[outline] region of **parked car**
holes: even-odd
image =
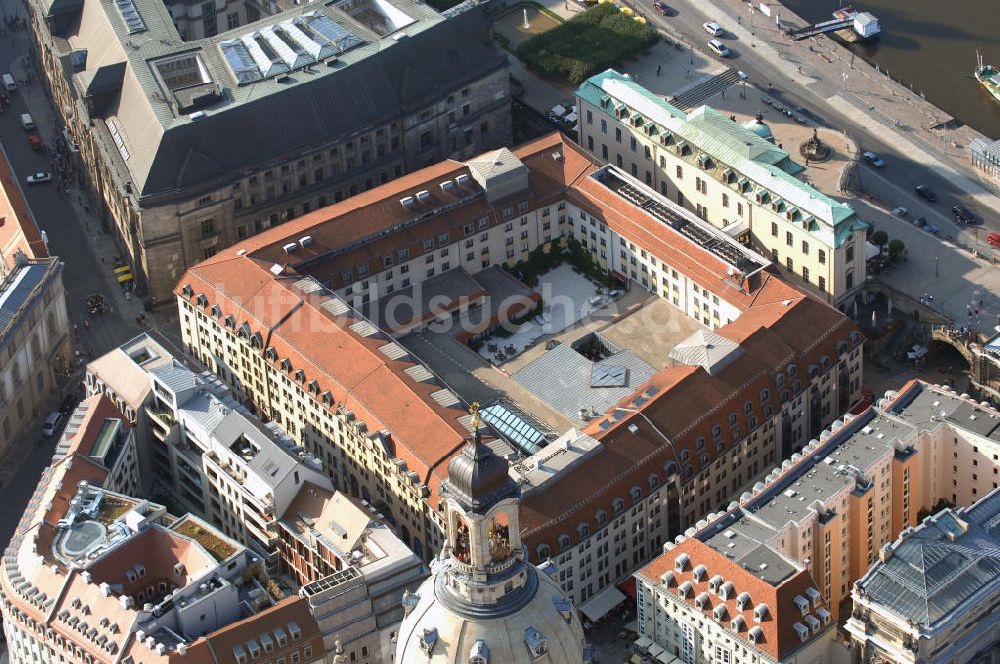
[[[975,224],[979,222],[979,219],[976,215],[963,205],[957,205],[952,208],[952,213],[956,221],[965,224]]]
[[[926,232],[936,235],[940,234],[940,229],[936,226],[932,224],[926,224],[923,228]]]
[[[40,172],[27,176],[26,181],[29,184],[35,184],[46,183],[51,182],[52,178],[51,174],[47,172]]]
[[[924,185],[919,185],[915,187],[915,193],[920,197],[931,203],[935,203],[938,199],[937,195],[933,190],[928,187]]]
[[[49,414],[43,424],[41,432],[44,437],[48,438],[54,435],[60,423],[64,417],[62,413],[56,411]]]
[[[908,214],[908,209],[904,207],[898,207],[893,209],[891,213],[895,216],[901,218],[905,218]]]
[[[1000,233],[992,232],[987,235],[987,240],[988,244],[996,248],[1000,248]]]
[[[653,7],[656,12],[664,16],[671,16],[676,14],[676,10],[667,5],[659,0],[654,0]]]
[[[862,156],[870,165],[876,168],[881,168],[885,166],[885,162],[877,153],[870,151],[865,151]]]
[[[913,224],[919,228],[923,228],[928,223],[926,218],[922,216],[917,216],[914,220]]]
[[[720,41],[716,39],[712,39],[708,43],[709,48],[721,57],[728,57],[730,54],[728,47]]]
[[[69,415],[74,409],[79,401],[78,396],[74,393],[70,393],[64,397],[60,404],[59,411],[64,415]]]
[[[714,37],[722,36],[724,32],[721,26],[715,22],[711,21],[703,24],[703,28],[704,28],[706,32]]]

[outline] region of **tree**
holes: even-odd
[[[904,242],[898,239],[893,239],[888,244],[888,250],[890,259],[895,262],[902,258],[906,250]]]
[[[879,247],[880,251],[884,250],[885,245],[887,244],[889,239],[887,233],[881,230],[874,232],[869,241]]]

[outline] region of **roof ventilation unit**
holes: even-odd
[[[299,245],[304,248],[312,244],[313,238],[308,235],[300,238],[299,241]]]
[[[283,246],[284,251],[289,254],[295,252],[298,248],[298,244],[293,242],[292,243],[288,243]]]
[[[399,200],[401,205],[405,208],[409,208],[413,207],[416,201],[413,196],[407,196]]]
[[[427,202],[430,198],[430,192],[427,190],[422,190],[417,192],[416,196],[417,200],[421,202]]]
[[[192,113],[188,116],[190,120],[194,121],[198,121],[203,119],[207,117],[204,111],[197,111]]]

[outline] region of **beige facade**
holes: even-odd
[[[93,2],[52,9],[44,3],[30,4],[36,55],[47,86],[71,137],[97,206],[155,304],[164,304],[184,269],[247,237],[445,158],[465,158],[511,139],[507,60],[489,43],[487,22],[478,9],[448,20],[423,3],[357,2],[320,7],[219,1],[200,3],[129,0],[133,24],[125,25],[115,7]],[[239,39],[244,35],[270,34],[267,48],[283,52],[268,70],[243,69],[268,58],[254,60]],[[351,41],[312,40],[294,26],[318,20],[331,38],[346,29]],[[310,48],[285,52],[281,39],[309,41]],[[374,42],[379,48],[353,48]],[[338,113],[326,112],[336,102]]]
[[[959,509],[948,508],[903,531],[899,538],[881,548],[878,559],[852,589],[853,610],[845,625],[855,664],[937,662],[989,663],[1000,657],[1000,617],[996,609],[1000,594],[1000,559],[996,524],[1000,515],[1000,491],[995,490],[968,507]]]
[[[55,258],[23,259],[0,282],[0,357],[0,451],[6,450],[22,436],[38,437],[41,432],[25,430],[35,419],[44,415],[46,401],[58,387],[59,377],[69,371],[73,361],[69,319],[67,314],[62,276],[63,265]]]
[[[738,125],[707,106],[685,114],[626,77],[610,70],[585,82],[577,92],[580,121],[580,144],[596,158],[615,165],[739,240],[749,243],[773,261],[791,281],[832,304],[840,305],[859,290],[865,279],[865,224],[849,207],[831,199],[796,177],[803,169],[788,154],[752,130]]]

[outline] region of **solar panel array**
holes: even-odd
[[[752,272],[763,265],[759,262],[754,260],[740,248],[697,224],[663,202],[659,201],[639,187],[620,178],[610,171],[605,171],[598,180],[625,200],[647,211],[650,215],[675,229],[696,244],[704,248],[744,273]]]
[[[268,26],[231,40],[220,42],[219,47],[239,86],[308,67],[314,63],[339,55],[364,41],[325,15],[317,12],[310,12],[291,20]]]

